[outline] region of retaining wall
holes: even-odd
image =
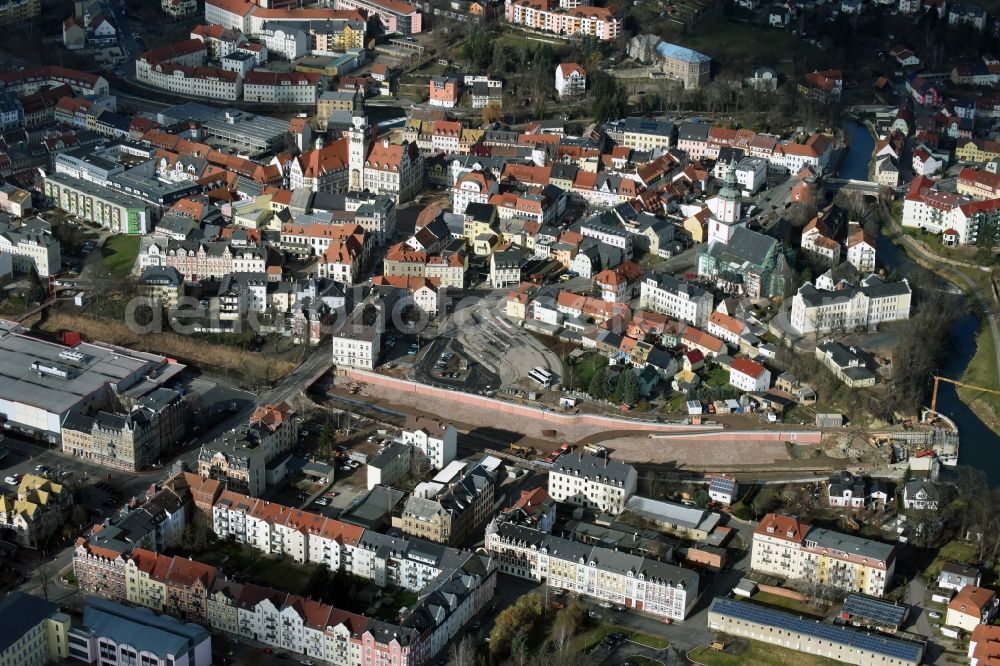
[[[363,370],[344,368],[336,372],[349,380],[416,394],[426,398],[436,400],[438,405],[456,403],[515,417],[541,419],[556,424],[586,426],[608,430],[623,430],[646,431],[653,433],[671,433],[675,436],[692,437],[705,437],[707,441],[731,441],[734,437],[767,441],[789,441],[801,444],[820,443],[823,433],[806,431],[722,431],[720,425],[717,432],[702,432],[694,433],[689,431],[704,431],[706,427],[680,424],[662,423],[589,414],[567,414],[467,393],[439,388],[404,379],[400,379]]]

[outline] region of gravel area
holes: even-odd
[[[784,442],[748,441],[744,436],[739,439],[727,439],[723,436],[721,440],[701,441],[679,438],[624,437],[603,442],[613,451],[612,457],[639,463],[660,464],[677,463],[679,467],[717,467],[755,465],[768,465],[792,460]]]

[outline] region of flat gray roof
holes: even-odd
[[[85,398],[110,385],[125,389],[162,365],[166,358],[88,343],[83,343],[71,348],[22,335],[0,333],[0,400],[28,405],[53,413],[63,415]],[[35,362],[41,364],[33,369]]]

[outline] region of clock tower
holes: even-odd
[[[349,156],[349,170],[350,174],[349,191],[360,191],[364,189],[364,176],[365,162],[369,151],[371,134],[366,116],[356,112],[352,117],[352,125],[348,132]]]
[[[736,177],[736,162],[730,162],[722,189],[719,192],[714,215],[709,222],[709,244],[717,242],[728,244],[736,227],[743,226],[740,221],[741,213],[741,194]]]

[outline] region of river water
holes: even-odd
[[[953,420],[959,428],[960,438],[959,463],[984,470],[992,486],[1000,484],[1000,440],[958,396],[956,389],[952,384],[941,383],[938,398],[938,410]],[[957,320],[950,329],[950,346],[952,351],[940,371],[943,376],[959,379],[975,353],[978,321],[975,315],[969,314]],[[843,128],[850,138],[850,147],[840,163],[838,175],[844,178],[868,180],[868,166],[874,147],[874,139],[865,127],[850,121]],[[880,234],[876,244],[878,261],[889,271],[896,270],[902,277],[924,269],[909,258],[904,251]]]

